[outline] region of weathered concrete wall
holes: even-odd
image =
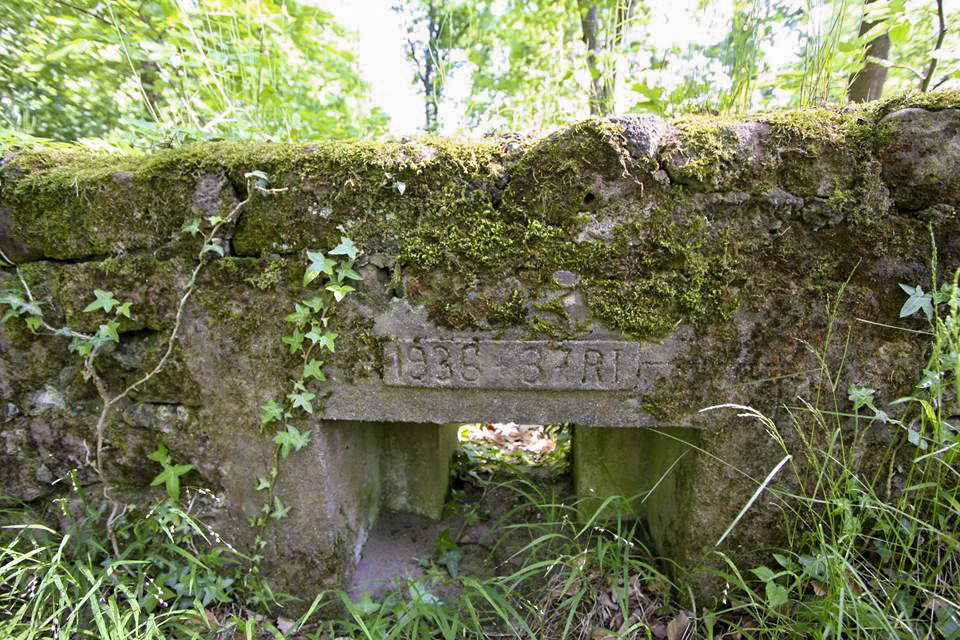
[[[690,116],[670,123],[646,116],[581,122],[540,139],[505,135],[474,142],[426,138],[392,143],[212,144],[132,158],[55,151],[15,153],[4,158],[0,175],[0,248],[13,259],[56,325],[94,331],[102,317],[81,313],[96,287],[133,302],[132,319],[121,321],[121,343],[98,357],[97,368],[110,387],[120,389],[157,363],[198,247],[180,228],[198,216],[222,215],[247,196],[244,173],[261,169],[283,193],[254,197],[228,231],[224,255],[203,267],[169,365],[109,415],[107,475],[127,487],[144,487],[158,471],[145,455],[163,441],[177,461],[195,465],[187,480],[209,487],[221,498],[222,526],[238,541],[251,539],[244,520],[260,506],[251,479],[270,467],[271,434],[259,430],[259,406],[285,393],[297,363],[279,339],[289,330],[283,318],[301,297],[305,250],[328,250],[346,232],[364,251],[356,266],[364,279],[333,320],[341,336],[311,419],[297,423],[314,434],[305,455],[291,456],[277,490],[292,507],[291,520],[269,528],[268,554],[284,589],[340,580],[350,568],[381,505],[437,513],[451,440],[431,426],[463,421],[573,422],[584,427],[686,427],[678,441],[651,430],[605,442],[602,430],[578,429],[578,486],[583,493],[649,489],[668,468],[672,473],[643,504],[658,543],[684,563],[697,564],[745,500],[783,453],[759,425],[722,413],[697,414],[702,407],[723,402],[750,404],[783,422],[787,447],[799,444],[777,407],[816,390],[816,361],[807,345],[822,346],[831,324],[827,306],[847,281],[826,358],[837,366],[845,349],[843,381],[876,388],[881,402],[907,390],[922,361],[923,340],[856,319],[895,325],[903,297],[897,283],[928,284],[931,226],[943,268],[960,265],[960,95],[948,92],[849,110],[780,113],[742,121]],[[58,491],[51,482],[77,467],[83,483],[97,480],[85,461],[99,400],[61,337],[33,335],[18,321],[0,327],[0,438],[0,494],[33,501]],[[725,545],[733,555],[754,549],[776,532],[777,511],[757,509]],[[877,427],[867,445],[882,446],[891,431]],[[0,287],[20,287],[11,269],[4,269]]]

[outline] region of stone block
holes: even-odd
[[[454,424],[441,425],[409,423],[381,423],[381,465],[383,506],[392,511],[417,514],[432,518],[440,518],[449,488],[451,459],[458,445],[457,433],[458,425]]]
[[[704,555],[706,540],[699,536],[692,537],[682,523],[697,496],[696,478],[691,476],[698,453],[700,431],[688,428],[660,429],[648,428],[628,429],[575,426],[574,430],[573,451],[573,473],[580,521],[585,523],[596,517],[601,521],[607,520],[616,513],[610,508],[597,514],[607,498],[619,495],[626,499],[624,515],[643,519],[646,523],[656,551],[671,557],[693,558]]]

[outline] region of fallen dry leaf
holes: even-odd
[[[681,612],[667,624],[666,633],[667,640],[682,640],[685,636],[690,624],[690,618],[686,612]]]
[[[282,634],[286,635],[290,632],[294,625],[294,621],[288,619],[283,617],[278,617],[276,623],[277,628],[279,629]]]

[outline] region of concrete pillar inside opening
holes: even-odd
[[[440,518],[449,486],[451,459],[458,446],[457,432],[459,424],[380,423],[381,439],[380,471],[382,486],[382,506],[393,511],[417,514],[432,518]]]
[[[691,428],[613,428],[574,426],[573,471],[576,494],[581,498],[578,510],[583,523],[589,520],[609,496],[622,496],[627,499],[628,515],[646,520],[656,552],[670,556],[677,555],[686,537],[684,523],[686,503],[690,498],[685,491],[699,445],[699,430]],[[609,518],[612,512],[609,508],[600,518]]]

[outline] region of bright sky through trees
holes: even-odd
[[[389,129],[393,134],[403,135],[421,131],[423,127],[422,99],[413,81],[413,72],[405,52],[406,18],[393,10],[399,0],[312,0],[306,4],[312,4],[332,13],[341,25],[356,36],[356,53],[362,77],[371,84],[371,101],[390,115]],[[654,26],[646,34],[653,47],[663,50],[673,47],[686,47],[693,43],[718,41],[723,38],[732,12],[732,3],[714,3],[708,8],[700,9],[701,0],[672,0],[668,2],[652,2],[650,24]],[[464,111],[470,88],[465,74],[453,74],[448,80],[448,108],[458,115],[442,121],[443,131],[450,132],[469,128]],[[781,59],[793,54],[791,48],[797,46],[795,38],[790,42],[785,42],[771,55]],[[624,112],[631,105],[619,105]]]
[[[112,146],[146,148],[213,139],[301,140],[319,138],[376,138],[427,131],[481,135],[492,130],[537,131],[593,115],[641,113],[669,116],[692,112],[734,114],[775,108],[858,102],[909,91],[960,88],[960,3],[955,0],[70,0],[2,0],[0,8],[0,144],[26,145],[39,138]]]
[[[313,4],[333,13],[339,23],[346,29],[357,34],[356,54],[362,75],[371,86],[371,101],[382,108],[390,117],[390,131],[397,134],[414,133],[423,127],[422,101],[413,82],[413,72],[407,60],[404,45],[405,30],[397,13],[390,9],[396,2],[391,0],[314,0]]]

